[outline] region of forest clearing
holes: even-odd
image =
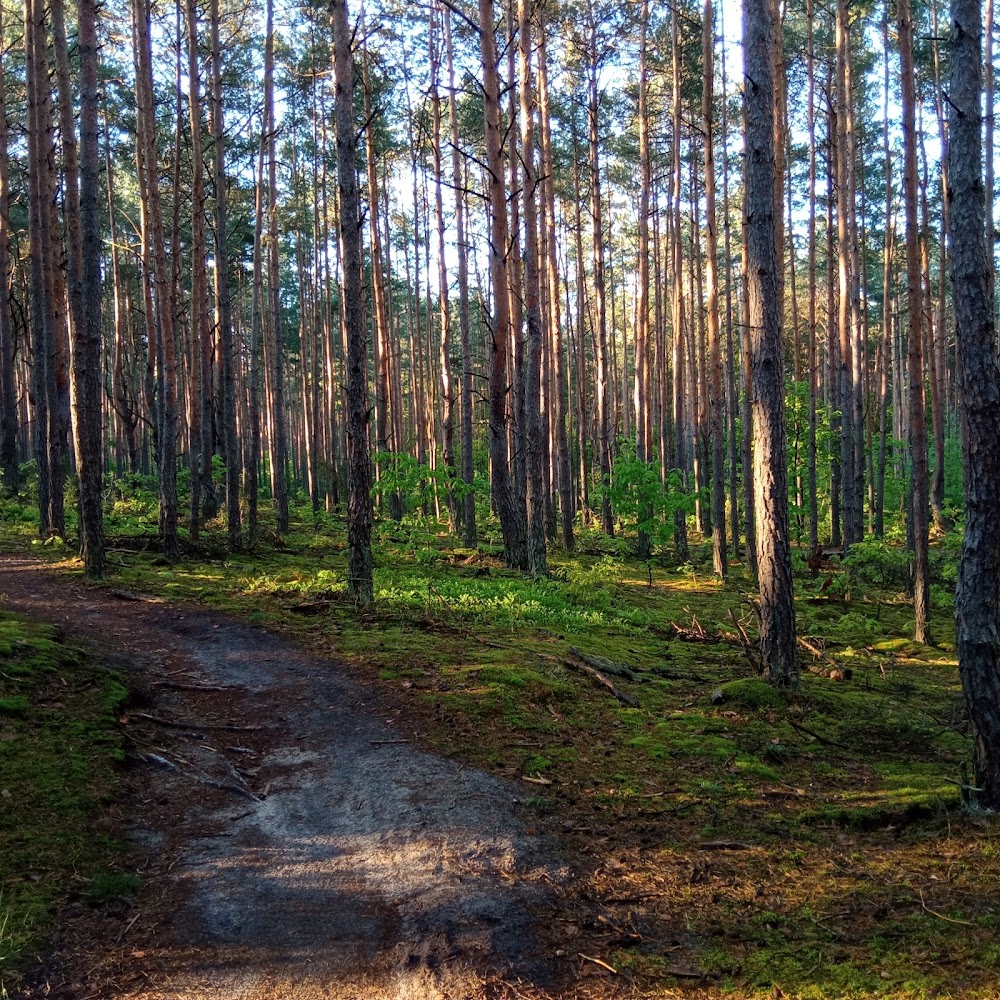
[[[997,337],[993,0],[755,1],[466,0],[293,2],[0,0],[0,995],[77,1000],[392,998],[996,997],[1000,978],[1000,517],[1000,364]]]

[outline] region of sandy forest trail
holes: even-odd
[[[127,819],[147,880],[139,905],[99,921],[84,913],[77,922],[83,957],[55,967],[42,995],[75,1000],[196,1000],[311,1000],[318,997],[417,1000],[550,995],[556,990],[536,932],[538,914],[552,914],[564,872],[515,816],[517,788],[459,763],[421,752],[404,739],[373,692],[288,640],[216,614],[122,596],[55,575],[30,559],[3,555],[0,559],[0,607],[56,623],[74,640],[84,640],[101,650],[142,696],[131,712]]]

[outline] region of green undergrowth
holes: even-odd
[[[13,988],[45,938],[59,905],[72,895],[100,901],[102,881],[112,877],[118,847],[108,833],[101,831],[117,786],[117,766],[123,755],[115,711],[127,693],[115,676],[77,648],[64,642],[55,628],[0,611],[0,991]]]
[[[422,743],[524,784],[522,801],[527,823],[552,826],[595,873],[585,893],[644,900],[633,913],[640,943],[609,947],[605,955],[647,995],[705,995],[819,997],[989,996],[999,974],[1000,844],[989,821],[963,811],[959,786],[971,752],[953,645],[952,608],[946,594],[955,552],[950,540],[935,545],[935,648],[914,643],[898,550],[872,545],[847,565],[832,564],[814,578],[797,558],[796,594],[803,674],[797,693],[778,692],[756,675],[753,587],[743,566],[733,563],[726,586],[713,580],[709,547],[695,543],[690,561],[678,566],[667,552],[643,563],[628,555],[629,545],[581,530],[577,553],[550,552],[550,578],[533,581],[504,568],[496,532],[468,550],[430,521],[377,524],[374,607],[359,612],[347,598],[344,523],[322,514],[317,527],[301,510],[290,534],[250,555],[225,555],[222,524],[209,525],[197,550],[170,567],[153,551],[115,550],[109,584],[200,603],[292,635],[343,660],[379,686]],[[610,676],[626,705],[581,670],[576,650],[634,670],[639,680]],[[629,869],[627,888],[601,880],[610,858]],[[705,842],[736,845],[734,854],[698,853]],[[675,976],[676,968],[695,969],[701,980]]]

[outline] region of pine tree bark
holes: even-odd
[[[65,464],[69,423],[69,396],[66,366],[67,341],[66,290],[61,264],[60,232],[55,211],[58,202],[52,110],[48,72],[48,42],[44,4],[33,2],[26,5],[26,65],[29,119],[29,182],[35,226],[30,235],[32,262],[32,303],[36,420],[36,454],[39,470],[40,534],[65,536],[64,506]]]
[[[188,59],[188,103],[191,143],[191,273],[190,316],[192,353],[189,462],[191,470],[190,535],[192,541],[198,539],[201,518],[215,516],[216,504],[212,479],[211,338],[208,301],[203,138],[203,125],[201,107],[201,70],[199,48],[199,0],[187,0],[186,16]]]
[[[379,222],[379,191],[374,128],[366,130],[365,142],[368,195],[368,218],[371,261],[374,323],[375,413],[375,449],[377,457],[390,451],[390,366],[389,343],[390,337],[383,255]],[[362,77],[366,121],[373,122],[372,95],[364,7],[362,3],[361,17]],[[402,514],[397,501],[390,497],[390,506],[393,516]]]
[[[807,120],[809,151],[809,201],[807,265],[808,275],[808,363],[809,403],[807,457],[807,488],[809,511],[809,550],[814,552],[819,543],[817,460],[817,386],[818,378],[817,325],[817,293],[816,270],[817,265],[816,204],[817,164],[815,106],[815,36],[813,22],[813,0],[807,0],[806,12],[807,30]]]
[[[520,102],[521,160],[523,184],[524,252],[524,299],[527,333],[524,406],[526,441],[526,494],[529,572],[536,577],[547,576],[545,524],[546,520],[546,492],[544,488],[545,432],[541,409],[541,379],[543,332],[540,302],[540,260],[538,230],[539,214],[538,207],[539,183],[536,164],[535,141],[535,101],[532,59],[533,37],[533,20],[527,0],[517,0],[518,32],[518,63],[520,82]]]
[[[539,43],[539,105],[541,133],[543,212],[547,233],[545,269],[547,273],[552,377],[553,420],[562,543],[567,552],[574,547],[573,517],[574,513],[571,456],[567,426],[568,412],[566,362],[563,344],[561,315],[554,176],[547,57],[547,27],[543,14]]]
[[[956,597],[957,651],[972,729],[975,770],[974,804],[984,809],[1000,810],[1000,576],[1000,521],[996,516],[996,498],[1000,489],[1000,372],[995,346],[992,265],[984,237],[986,227],[982,173],[981,101],[982,85],[982,32],[980,4],[975,0],[951,0],[952,25],[949,44],[951,72],[949,93],[951,138],[948,200],[951,210],[952,279],[956,317],[958,375],[961,393],[966,507],[966,524]]]
[[[466,231],[466,209],[464,177],[459,139],[453,45],[450,7],[444,6],[444,23],[451,150],[451,160],[457,243],[459,295],[459,331],[462,361],[461,390],[461,476],[466,488],[462,509],[463,539],[466,547],[475,547],[477,543],[475,496],[472,489],[474,479],[473,398],[473,379],[469,289],[468,249]]]
[[[58,449],[50,458],[52,464],[53,499],[57,506],[52,518],[60,524],[59,535],[63,534],[62,494],[65,471],[64,465],[69,448],[69,434],[77,435],[77,411],[70,401],[76,389],[76,366],[73,351],[79,331],[83,325],[83,246],[80,231],[80,165],[69,63],[69,48],[62,0],[51,0],[49,11],[52,27],[52,50],[54,54],[59,126],[62,151],[61,192],[54,158],[47,161],[49,196],[52,303],[60,310],[54,327],[55,339],[56,404],[49,411],[58,415],[54,440]],[[63,230],[58,221],[57,205],[61,193],[66,242],[64,258]],[[92,522],[94,514],[92,487],[88,492],[88,521]],[[69,308],[68,313],[63,313],[64,302]],[[103,572],[103,557],[98,575]]]
[[[724,405],[717,269],[717,238],[713,94],[714,72],[714,25],[712,0],[705,0],[703,15],[703,123],[705,150],[706,242],[708,372],[712,466],[712,504],[711,519],[713,542],[713,564],[716,575],[724,581],[727,573],[724,449],[722,411]]]
[[[268,133],[271,128],[270,109],[265,102],[262,116],[255,174],[255,205],[252,274],[247,415],[249,438],[245,472],[244,492],[247,498],[247,517],[248,543],[251,550],[255,548],[259,539],[259,480],[262,451],[260,392],[260,363],[263,332],[264,291],[263,286],[263,239],[265,192],[264,168]],[[326,357],[327,365],[328,404],[332,412],[333,371],[330,321],[327,317]],[[332,435],[332,417],[325,421]]]
[[[432,129],[432,149],[438,281],[439,364],[440,372],[442,457],[448,478],[446,501],[450,530],[454,532],[457,525],[454,493],[455,467],[454,430],[455,395],[451,361],[451,316],[448,274],[445,252],[445,224],[443,190],[442,117],[442,103],[439,87],[441,56],[438,20],[441,11],[436,8],[432,15],[430,52]]]
[[[726,311],[726,352],[728,456],[729,486],[729,512],[730,534],[733,554],[738,557],[740,552],[738,473],[739,469],[736,420],[739,406],[735,368],[736,355],[733,331],[733,288],[729,180],[729,111],[728,104],[727,53],[725,41],[724,14],[720,14],[720,34],[722,38],[721,78],[722,86],[722,148],[723,216]]]
[[[838,270],[838,320],[839,354],[837,399],[840,412],[840,478],[842,493],[843,542],[846,548],[862,539],[862,525],[855,492],[855,439],[853,315],[851,307],[854,276],[852,269],[850,218],[854,192],[850,185],[851,138],[848,126],[848,107],[851,96],[848,85],[847,52],[850,42],[847,0],[838,0],[836,19],[836,131],[837,153],[835,174]]]
[[[893,343],[892,274],[895,239],[895,221],[893,209],[893,173],[889,129],[890,73],[889,44],[889,8],[886,4],[882,26],[883,56],[883,154],[885,162],[885,236],[883,254],[883,304],[882,335],[880,340],[879,427],[879,442],[875,476],[874,533],[880,539],[884,534],[884,508],[887,447],[887,413],[889,405],[889,389],[890,373],[893,367],[892,348]]]
[[[48,460],[49,418],[48,407],[50,370],[49,343],[52,337],[51,306],[44,274],[45,238],[47,223],[44,213],[45,201],[42,184],[43,133],[49,127],[44,118],[45,91],[40,86],[38,61],[44,52],[44,45],[39,45],[35,35],[44,29],[44,22],[40,23],[35,0],[27,0],[24,9],[25,71],[27,100],[28,187],[29,233],[31,368],[31,400],[34,412],[34,451],[38,475],[39,533],[42,538],[48,537],[51,526],[51,480]]]
[[[79,491],[81,557],[87,577],[102,578],[105,572],[105,546],[102,499],[103,442],[102,402],[104,385],[101,358],[101,275],[100,264],[102,249],[99,202],[100,191],[99,178],[100,157],[98,122],[98,48],[96,0],[80,0],[78,11],[80,83],[80,221],[82,265],[81,317],[76,329],[73,357],[76,451]]]
[[[773,143],[774,90],[771,57],[774,27],[769,0],[744,0],[744,68],[746,83],[747,206],[746,229],[749,324],[753,394],[754,466],[762,661],[767,678],[779,686],[796,686],[798,678],[795,656],[795,619],[789,539],[783,391],[783,360],[779,298],[781,273],[775,241],[775,213],[781,211],[775,201],[775,165]]]
[[[285,535],[289,528],[289,505],[287,475],[287,440],[284,374],[284,344],[280,295],[279,246],[276,133],[276,121],[274,109],[274,55],[273,0],[268,0],[265,51],[264,99],[268,109],[269,128],[267,132],[268,170],[267,249],[268,321],[264,338],[265,378],[268,400],[269,438],[272,490],[277,510],[277,531]]]
[[[209,12],[212,59],[210,96],[213,146],[213,178],[215,202],[215,295],[217,303],[222,374],[222,415],[226,470],[226,496],[227,538],[230,551],[239,552],[243,548],[242,515],[240,502],[241,452],[237,423],[236,348],[233,327],[228,241],[227,191],[225,169],[225,127],[222,82],[222,53],[220,39],[220,0],[210,0]]]
[[[649,464],[652,460],[652,427],[650,417],[651,375],[650,371],[649,236],[650,195],[652,187],[652,174],[648,101],[649,79],[648,60],[649,0],[643,0],[641,10],[640,60],[638,89],[639,189],[637,295],[635,345],[635,390],[636,455],[637,461]],[[644,560],[650,558],[652,548],[648,532],[640,530],[638,534],[638,557]],[[649,520],[650,512],[648,508],[642,512],[642,520]]]
[[[671,170],[671,213],[670,232],[672,311],[671,315],[673,367],[672,371],[674,467],[680,477],[682,489],[686,486],[689,461],[687,442],[690,435],[685,392],[686,358],[685,347],[685,310],[683,284],[683,258],[681,224],[681,187],[682,183],[681,132],[683,126],[681,91],[679,17],[677,9],[674,5],[671,10],[672,107]],[[677,557],[680,562],[686,562],[689,555],[687,533],[686,512],[683,505],[678,505],[675,515],[674,535]]]
[[[602,530],[609,536],[614,535],[614,520],[610,497],[611,483],[611,433],[609,415],[609,368],[607,318],[602,187],[600,162],[597,24],[593,3],[588,3],[589,24],[588,65],[588,120],[591,214],[593,230],[592,234],[593,280],[596,356],[596,401],[599,459],[602,487]]]
[[[995,119],[994,115],[995,99],[993,56],[994,16],[995,18],[994,0],[986,0],[984,81],[985,115],[984,125],[985,193],[986,240],[987,255],[991,266],[991,284],[994,288],[994,310],[995,308],[995,278],[993,270],[995,259],[996,225],[994,215],[995,195],[994,191],[995,181],[994,154]]]
[[[367,346],[363,312],[361,223],[356,168],[356,133],[353,115],[354,93],[352,73],[351,34],[346,0],[331,0],[334,55],[335,111],[341,246],[344,277],[343,295],[347,333],[347,369],[349,473],[348,528],[349,560],[348,593],[358,604],[369,604],[373,599],[371,464],[368,436],[367,391]]]
[[[9,294],[10,245],[9,204],[9,131],[6,100],[6,65],[5,52],[0,52],[0,486],[7,495],[15,495],[19,488],[18,449],[18,394],[15,376],[15,342]],[[6,24],[3,9],[0,5],[0,37],[3,37]]]
[[[925,408],[921,287],[922,283],[917,206],[916,102],[914,82],[912,13],[910,0],[898,0],[898,32],[900,52],[902,95],[904,167],[904,200],[906,231],[906,252],[909,322],[908,360],[910,385],[909,400],[909,425],[911,472],[910,518],[912,529],[914,564],[913,573],[915,637],[918,642],[927,642],[929,638],[929,559],[928,544],[929,498],[927,440]]]
[[[948,277],[948,254],[949,206],[947,197],[949,164],[948,160],[949,140],[945,111],[941,75],[937,0],[931,2],[932,22],[935,106],[941,143],[941,159],[940,163],[942,203],[938,251],[938,293],[933,322],[928,323],[927,347],[932,396],[932,430],[935,448],[935,463],[930,486],[930,499],[934,521],[940,530],[947,531],[951,523],[944,512],[945,472],[946,373],[945,348],[946,296]]]
[[[146,304],[156,333],[156,355],[160,389],[159,442],[160,528],[166,560],[175,561],[179,555],[177,483],[177,397],[174,289],[166,257],[159,185],[159,164],[156,148],[155,111],[151,60],[150,13],[148,0],[133,0],[133,28],[137,116],[137,163],[140,185],[142,221],[144,279]]]
[[[836,445],[841,442],[841,385],[838,289],[835,278],[836,246],[836,178],[838,169],[839,145],[837,138],[837,114],[833,99],[827,101],[827,152],[828,156],[826,221],[827,235],[827,365],[826,398],[829,409],[829,429],[833,444],[830,455],[830,493],[831,543],[835,548],[842,544],[841,448]],[[834,86],[834,71],[831,59],[827,67],[827,92],[831,93]]]
[[[502,139],[502,128],[493,0],[479,0],[479,20],[484,93],[486,164],[488,174],[490,265],[494,303],[492,329],[487,333],[490,359],[489,393],[490,447],[493,503],[498,515],[504,540],[505,559],[510,568],[529,570],[526,527],[512,490],[507,446],[508,344],[510,323],[509,290],[507,267],[508,226]]]

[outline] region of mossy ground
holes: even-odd
[[[110,870],[119,852],[105,814],[117,786],[117,768],[122,752],[115,711],[126,692],[115,676],[77,648],[63,642],[54,628],[0,611],[0,996],[13,987],[44,941],[58,906],[71,896],[104,899],[102,886],[117,873]]]
[[[970,752],[953,646],[946,578],[940,585],[935,649],[911,642],[912,610],[882,568],[875,586],[856,568],[833,567],[817,581],[801,570],[796,577],[799,631],[823,656],[803,652],[803,664],[852,668],[849,682],[806,673],[797,694],[778,694],[758,681],[739,632],[755,633],[750,580],[736,564],[725,587],[712,580],[708,550],[695,546],[692,562],[678,568],[666,557],[647,564],[630,559],[621,545],[584,531],[577,554],[550,553],[551,579],[533,582],[503,568],[494,536],[470,551],[427,522],[381,523],[377,530],[374,608],[360,612],[346,599],[344,526],[325,516],[319,532],[302,516],[281,546],[242,556],[224,556],[222,531],[206,533],[202,556],[164,567],[154,551],[114,553],[113,585],[199,602],[290,633],[344,660],[377,684],[427,746],[524,782],[528,821],[557,832],[587,874],[578,898],[599,901],[602,919],[585,931],[603,941],[601,958],[632,977],[639,995],[770,996],[776,986],[789,998],[995,996],[1000,972],[1000,849],[996,823],[962,809],[958,782]],[[641,671],[643,684],[614,678],[642,707],[627,708],[564,663],[571,645]],[[553,941],[573,956],[573,921],[552,927]],[[937,563],[947,574],[952,553],[941,547]],[[721,686],[726,700],[713,705],[712,692]]]

